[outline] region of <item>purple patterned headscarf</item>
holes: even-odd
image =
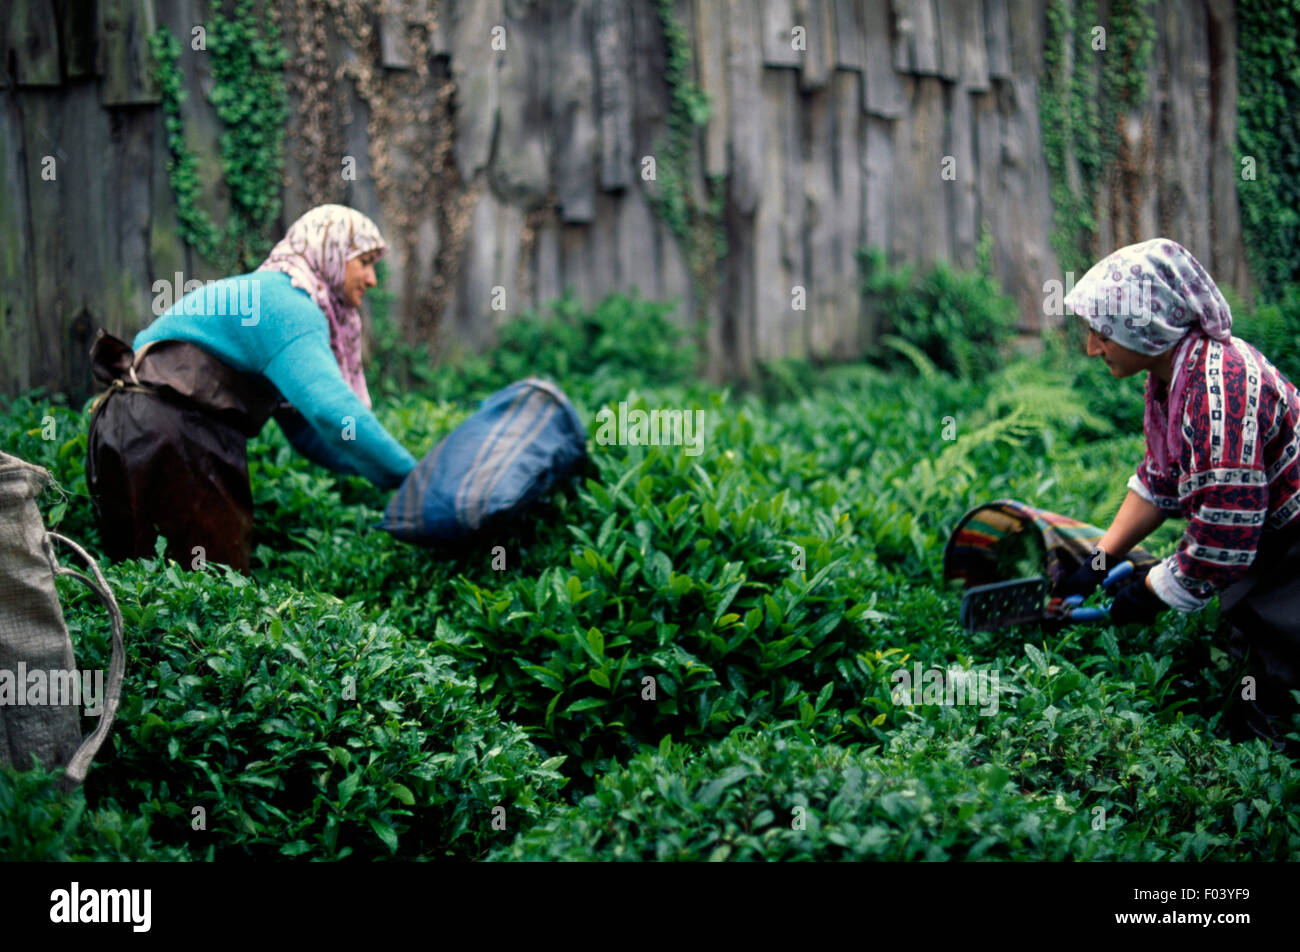
[[[1148,373],[1144,429],[1155,467],[1168,473],[1169,461],[1179,449],[1178,413],[1169,410],[1181,407],[1188,375],[1179,371],[1191,342],[1205,335],[1222,342],[1230,342],[1231,314],[1228,304],[1202,265],[1182,246],[1168,238],[1156,238],[1119,249],[1092,267],[1064,299],[1066,309],[1083,318],[1094,331],[1130,350],[1150,356],[1164,353],[1177,345],[1172,364],[1173,373],[1167,401],[1159,396],[1156,374]]]
[[[1229,306],[1204,268],[1185,248],[1168,238],[1156,238],[1119,249],[1092,267],[1064,299],[1065,308],[1083,318],[1095,332],[1133,351],[1148,355],[1161,354],[1180,341],[1194,326],[1218,341],[1230,338],[1231,316]]]

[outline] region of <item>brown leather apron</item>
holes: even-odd
[[[222,562],[248,575],[251,564],[253,511],[246,452],[248,438],[257,434],[280,402],[280,394],[263,376],[238,372],[193,344],[181,341],[155,341],[135,353],[122,341],[101,331],[90,351],[94,377],[109,388],[94,401],[88,437],[86,473],[105,552],[113,560],[154,556],[155,537],[160,533],[168,539],[167,555],[187,568],[197,567],[198,560]]]

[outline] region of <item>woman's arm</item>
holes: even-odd
[[[264,375],[301,414],[321,444],[319,455],[344,461],[356,472],[381,488],[395,488],[416,464],[414,457],[384,429],[372,412],[364,406],[344,381],[329,346],[328,336],[323,331],[304,335],[290,342],[267,365]]]
[[[360,475],[357,469],[341,456],[330,450],[296,409],[286,404],[277,409],[274,416],[292,447],[303,456],[336,473],[347,475]]]
[[[1100,541],[1099,546],[1113,562],[1117,563],[1130,551],[1154,531],[1165,520],[1165,513],[1130,488],[1116,516]]]

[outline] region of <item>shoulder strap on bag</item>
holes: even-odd
[[[120,610],[109,586],[94,559],[78,544],[57,533],[47,531],[45,541],[46,550],[55,574],[71,576],[97,593],[109,612],[112,634],[111,656],[104,711],[95,730],[85,738],[67,765],[64,782],[73,785],[83,783],[91,762],[110,732],[119,704],[124,672],[123,620]],[[77,570],[62,566],[58,561],[50,544],[51,539],[65,544],[88,565],[94,576],[93,580]]]

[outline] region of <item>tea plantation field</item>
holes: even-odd
[[[955,522],[973,505],[1007,496],[1106,525],[1141,454],[1141,380],[1118,381],[1061,343],[973,379],[947,375],[902,341],[882,361],[825,369],[779,364],[749,389],[701,383],[659,306],[614,297],[587,315],[564,303],[551,323],[519,322],[494,353],[430,370],[400,345],[384,349],[371,372],[379,419],[419,457],[497,387],[534,372],[553,376],[573,398],[590,430],[603,405],[705,410],[700,454],[675,446],[593,445],[589,469],[526,520],[456,552],[414,548],[373,529],[387,496],[358,478],[337,477],[295,455],[273,424],[248,447],[258,524],[254,578],[154,559],[103,566],[123,610],[130,653],[119,721],[82,790],[62,795],[42,772],[0,772],[0,855],[7,859],[784,859],[1300,859],[1300,782],[1293,762],[1258,742],[1231,744],[1220,715],[1239,673],[1215,636],[1218,611],[1163,615],[1157,629],[1095,625],[968,634],[956,623],[960,593],[941,582],[941,550]],[[65,492],[42,500],[47,521],[99,554],[83,473],[87,414],[37,392],[0,403],[0,446],[52,470]],[[890,673],[917,663],[998,671],[996,707],[893,704]],[[107,667],[107,622],[92,596],[59,582],[81,667]],[[1152,541],[1158,554],[1171,550],[1181,526],[1167,523]]]

